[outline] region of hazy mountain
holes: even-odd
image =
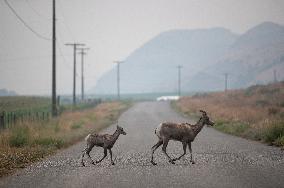
[[[284,80],[284,73],[284,27],[274,23],[269,22],[265,22],[249,30],[238,38],[229,51],[219,60],[215,64],[210,66],[197,74],[189,81],[186,83],[191,90],[219,90],[224,89],[224,72],[229,74],[228,84],[229,88],[240,88],[255,84],[265,84],[274,81],[274,69],[276,73],[277,80]]]
[[[182,91],[197,91],[220,90],[224,89],[224,74],[228,72],[229,76],[228,88],[237,88],[246,87],[253,84],[273,82],[273,71],[276,70],[278,80],[284,80],[284,27],[275,23],[265,22],[250,29],[245,33],[239,36],[232,33],[228,30],[222,28],[187,30],[175,30],[162,33],[148,42],[144,45],[133,52],[125,61],[121,66],[121,93],[167,92],[177,92],[177,65],[182,65]],[[116,93],[116,67],[101,77],[92,92],[103,94]]]
[[[237,36],[228,30],[221,28],[215,28],[211,29],[183,30],[174,30],[162,33],[151,40],[136,50],[126,58],[120,69],[121,73],[121,92],[126,93],[164,92],[175,92],[177,88],[177,65],[182,65],[182,79],[185,80],[189,79],[197,72],[211,65],[224,54],[228,51],[230,47],[236,40]],[[116,92],[116,68],[114,68],[101,77],[94,89],[90,92],[110,94]]]
[[[10,91],[6,89],[0,89],[0,96],[13,96],[17,95],[17,93],[13,91]]]

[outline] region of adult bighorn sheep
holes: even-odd
[[[85,139],[87,144],[86,148],[82,151],[81,162],[82,166],[85,166],[83,159],[85,154],[87,154],[88,158],[90,159],[92,164],[95,164],[93,160],[91,158],[89,154],[91,150],[92,150],[94,146],[103,147],[104,149],[104,155],[100,160],[96,161],[96,163],[100,163],[107,155],[107,151],[108,149],[110,154],[111,164],[113,165],[115,164],[112,158],[112,152],[111,150],[113,146],[118,138],[120,134],[126,135],[126,133],[123,129],[123,128],[117,125],[117,129],[114,133],[113,135],[107,134],[99,135],[101,134],[89,134]]]
[[[194,125],[192,125],[188,123],[182,123],[176,124],[178,123],[165,122],[160,124],[155,130],[155,134],[158,136],[159,140],[152,148],[152,153],[151,162],[154,166],[158,164],[154,162],[153,156],[156,149],[163,144],[162,150],[169,160],[170,163],[175,164],[174,161],[179,160],[186,154],[186,149],[187,145],[188,145],[191,156],[191,160],[189,161],[193,164],[195,163],[192,156],[191,142],[193,142],[198,133],[201,131],[205,124],[213,126],[214,122],[210,121],[208,116],[206,112],[202,110],[199,111],[203,114],[202,115],[198,122]],[[169,140],[174,140],[182,142],[183,146],[183,149],[184,153],[180,156],[176,158],[172,159],[169,156],[166,151],[166,150]]]

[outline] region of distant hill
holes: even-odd
[[[10,91],[6,89],[0,89],[0,96],[15,96],[18,94],[14,91]]]
[[[266,22],[252,28],[242,35],[236,35],[223,28],[202,29],[190,30],[175,30],[162,33],[145,44],[133,52],[125,61],[121,66],[121,93],[177,92],[177,65],[182,65],[182,91],[197,91],[220,90],[224,89],[224,74],[229,73],[229,88],[237,88],[246,87],[253,84],[264,84],[273,81],[273,70],[276,70],[278,80],[284,80],[284,27],[274,23]],[[103,75],[91,92],[101,94],[116,93],[116,69],[114,68]]]
[[[274,81],[274,77],[273,72],[276,71],[276,76],[278,81],[284,79],[284,27],[274,23],[269,22],[265,22],[249,30],[238,38],[227,53],[213,65],[212,65],[195,75],[191,80],[186,83],[191,90],[220,90],[224,89],[224,74],[228,72],[229,76],[228,83],[230,88],[242,88],[256,84],[266,84]]]

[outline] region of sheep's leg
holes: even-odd
[[[115,164],[112,157],[112,152],[110,148],[109,150],[111,162],[112,165],[116,165]]]
[[[183,146],[183,150],[185,152],[180,156],[178,158],[174,158],[173,161],[179,160],[186,154],[186,150],[187,144],[186,142],[182,142]]]
[[[96,161],[96,163],[100,163],[107,155],[107,150],[108,149],[104,148],[104,156],[102,157],[103,158],[98,161]]]
[[[160,140],[152,147],[152,151],[151,162],[153,165],[157,165],[158,164],[154,162],[154,160],[153,156],[156,149],[160,147],[163,143],[163,142],[164,141]]]
[[[81,162],[82,166],[86,166],[85,165],[83,160],[85,155],[86,153],[88,157],[91,161],[93,165],[94,163],[89,154],[93,147],[92,145],[87,145],[87,146],[82,152],[81,158]]]
[[[90,156],[90,152],[94,146],[88,146],[86,149],[86,153],[91,162],[91,164],[95,164],[91,157]]]
[[[163,145],[162,150],[168,158],[170,163],[175,164],[174,162],[167,153],[166,150],[169,140],[170,139],[164,139],[163,141]]]
[[[85,166],[83,159],[86,151],[86,150],[85,148],[82,152],[81,159],[81,165],[84,166]]]
[[[190,161],[193,165],[194,164],[196,163],[194,162],[192,153],[191,142],[188,143],[190,154],[190,159],[191,157]]]

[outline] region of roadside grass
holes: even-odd
[[[53,153],[62,148],[67,147],[79,141],[89,133],[93,132],[97,132],[106,127],[114,123],[118,118],[120,114],[131,106],[131,102],[107,102],[100,104],[94,108],[82,110],[83,111],[67,112],[63,112],[60,116],[49,121],[40,121],[36,122],[26,121],[19,123],[8,129],[1,130],[0,135],[0,177],[12,172],[14,169],[26,167],[30,163],[40,160],[44,157]]]
[[[220,131],[230,134],[264,142],[273,145],[279,146],[284,148],[284,82],[280,82],[275,84],[271,84],[264,86],[254,86],[241,90],[233,90],[224,92],[200,93],[193,96],[183,97],[178,101],[172,103],[173,108],[177,111],[189,116],[199,116],[199,110],[202,109],[208,112],[209,116],[216,122],[214,128]]]

